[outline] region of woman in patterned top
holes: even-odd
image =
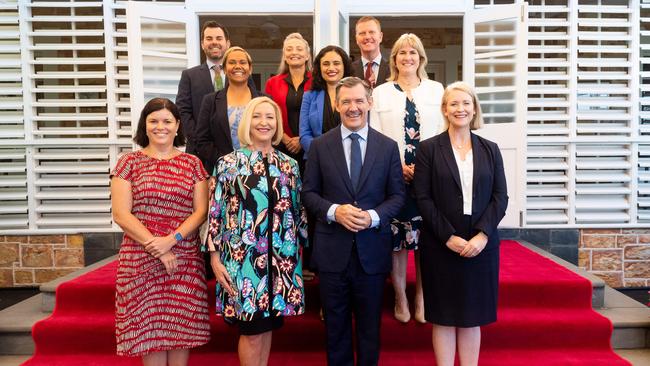
[[[414,250],[416,270],[415,318],[420,324],[425,322],[419,258],[418,243],[422,218],[418,211],[411,183],[414,175],[414,165],[419,142],[442,132],[443,119],[440,110],[440,102],[443,92],[442,84],[429,79],[425,71],[427,57],[421,41],[415,34],[405,33],[393,45],[390,57],[390,66],[391,74],[387,82],[373,89],[373,106],[370,119],[371,126],[397,142],[400,149],[403,168],[403,175],[408,193],[405,205],[400,213],[392,222],[394,250],[391,277],[395,293],[394,317],[401,322],[409,322],[410,313],[405,290],[408,250]]]
[[[247,105],[238,129],[238,136],[242,147],[220,158],[217,164],[217,181],[208,216],[209,223],[207,249],[211,255],[211,264],[217,280],[216,311],[224,316],[226,322],[237,324],[240,332],[238,351],[241,365],[266,364],[269,357],[273,330],[282,326],[284,316],[301,315],[305,309],[302,270],[301,247],[305,245],[307,236],[305,213],[300,203],[301,182],[298,165],[296,161],[273,147],[281,141],[283,134],[281,113],[277,104],[267,97],[260,97],[254,99]]]
[[[208,194],[207,174],[198,158],[175,148],[184,144],[179,110],[169,99],[155,98],[146,104],[141,114],[134,141],[144,149],[123,155],[112,172],[111,189],[113,220],[124,230],[124,238],[120,248],[116,287],[116,321],[117,355],[142,356],[143,365],[187,365],[189,349],[207,343],[210,337],[207,292],[203,259],[199,254],[197,228],[206,219]]]

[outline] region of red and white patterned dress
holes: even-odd
[[[116,321],[117,355],[140,356],[154,352],[175,349],[193,348],[209,342],[209,319],[204,261],[199,251],[199,240],[196,231],[174,246],[171,251],[177,256],[178,267],[172,275],[168,275],[162,262],[145,251],[143,246],[125,234],[120,249],[116,288]],[[165,236],[174,232],[178,226],[192,214],[194,185],[198,182],[206,180],[208,176],[199,159],[192,155],[183,153],[168,160],[160,160],[147,156],[139,150],[121,157],[111,175],[130,181],[132,188],[132,212],[154,236]]]

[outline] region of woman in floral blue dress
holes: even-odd
[[[300,202],[301,181],[297,162],[272,146],[280,142],[283,134],[280,110],[276,103],[266,97],[258,97],[248,102],[238,129],[238,136],[242,147],[220,158],[217,165],[217,180],[213,199],[210,205],[208,218],[209,222],[207,250],[211,252],[211,264],[217,280],[216,312],[224,316],[226,322],[238,324],[240,334],[238,350],[241,365],[266,364],[269,357],[273,330],[282,327],[284,316],[301,315],[305,309],[302,273],[301,247],[306,246],[307,230],[305,214]]]

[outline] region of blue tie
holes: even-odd
[[[359,181],[362,165],[361,152],[359,140],[360,136],[356,133],[353,133],[348,136],[351,140],[350,165],[350,176],[353,188],[356,193],[357,187]]]

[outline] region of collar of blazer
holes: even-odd
[[[454,181],[458,187],[458,188],[462,190],[462,186],[460,180],[460,173],[454,156],[453,147],[452,147],[448,130],[440,134],[439,143],[443,157],[449,168],[452,174]],[[473,163],[475,168],[474,171],[473,187],[477,184],[476,173],[477,161],[482,153],[481,145],[478,136],[472,132],[471,134]]]

